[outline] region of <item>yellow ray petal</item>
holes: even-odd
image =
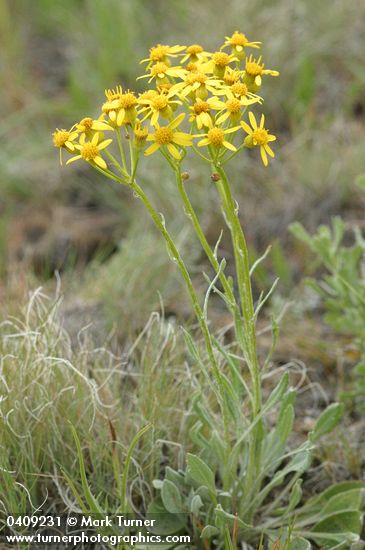
[[[228,149],[235,152],[236,150],[237,152],[237,148],[234,145],[229,142],[225,140],[224,139],[223,144],[227,149]]]
[[[168,126],[172,129],[173,129],[180,125],[180,124],[184,119],[186,114],[182,113],[176,117]]]
[[[160,146],[161,145],[155,142],[150,146],[148,147],[144,153],[145,156],[148,156],[152,154],[158,150]]]
[[[227,110],[227,112],[223,114],[216,120],[216,124],[219,125],[225,121],[229,117],[229,113]]]
[[[67,165],[73,162],[82,158],[81,155],[77,155],[77,156],[71,158],[66,162],[66,166]]]
[[[113,127],[106,123],[101,121],[94,121],[92,127],[93,130],[98,130],[102,131],[109,130],[114,130]]]
[[[98,145],[98,149],[101,150],[107,147],[111,144],[113,140],[111,139],[107,139],[103,141]]]
[[[117,125],[120,126],[122,125],[125,118],[125,109],[121,109],[118,114],[117,119]]]
[[[265,149],[263,148],[265,147],[260,147],[260,151],[262,160],[264,165],[266,166],[268,165],[268,161]]]
[[[265,143],[264,148],[268,155],[269,154],[273,159],[275,155],[275,154],[271,148],[267,143],[266,145]]]
[[[181,158],[181,156],[178,150],[173,144],[169,143],[167,144],[167,148],[170,153],[176,160],[180,160]]]
[[[257,128],[257,124],[255,116],[252,112],[248,112],[249,120],[253,129],[256,130]]]
[[[176,144],[184,146],[185,145],[191,145],[192,140],[192,136],[188,134],[181,132],[175,132],[174,135],[173,140]]]
[[[249,135],[252,134],[252,129],[245,121],[241,121],[240,123],[242,127]]]
[[[107,169],[107,165],[104,159],[100,156],[96,156],[94,159],[94,163],[101,168],[105,170]]]

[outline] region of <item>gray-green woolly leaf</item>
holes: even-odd
[[[316,423],[313,431],[311,434],[311,440],[315,442],[324,435],[332,431],[337,425],[340,421],[343,415],[344,411],[344,404],[340,403],[333,403],[322,412]]]
[[[294,420],[295,415],[293,406],[291,404],[286,407],[285,412],[283,416],[280,420],[275,431],[278,437],[282,444],[284,445],[292,431]]]
[[[330,514],[335,513],[349,511],[358,511],[360,510],[363,498],[362,497],[364,489],[352,489],[352,490],[332,496],[327,502],[320,512],[321,516],[325,517]]]
[[[180,491],[173,482],[167,479],[164,479],[162,486],[161,492],[161,496],[164,506],[168,512],[173,514],[182,512],[184,510],[183,503]]]
[[[201,533],[200,538],[205,539],[209,539],[219,534],[220,532],[218,528],[214,526],[210,525],[206,525],[203,529]]]
[[[227,550],[235,550],[232,539],[229,527],[227,526],[225,526],[224,531],[224,549]]]
[[[267,400],[265,404],[265,409],[268,410],[270,409],[278,403],[282,398],[286,391],[288,387],[289,380],[288,373],[284,373],[284,374],[277,385],[271,393]]]
[[[362,527],[362,518],[361,513],[351,511],[349,512],[341,512],[337,514],[334,514],[324,520],[319,522],[311,529],[310,533],[325,534],[338,534],[340,538],[337,540],[341,541],[341,539],[346,540],[349,534],[357,536],[360,534]],[[354,542],[359,539],[355,537]]]
[[[222,374],[221,377],[221,381],[224,391],[224,397],[225,403],[233,419],[236,424],[240,424],[240,422],[242,415],[242,404],[237,395],[234,389],[232,384],[226,376]]]
[[[225,511],[219,503],[215,509],[215,522],[217,526],[221,531],[227,526],[231,528],[236,526],[240,529],[246,531],[251,531],[253,528],[253,526],[244,522],[244,521],[235,515]]]
[[[203,505],[203,502],[200,496],[200,495],[197,494],[193,496],[193,497],[190,504],[190,509],[191,513],[195,515],[199,515],[200,510]]]
[[[287,392],[284,395],[281,403],[277,422],[280,423],[280,422],[285,414],[287,406],[290,405],[294,406],[296,398],[297,392],[293,388],[289,388]]]
[[[292,511],[297,507],[301,500],[302,496],[302,489],[301,487],[302,483],[302,479],[298,479],[295,483],[292,489],[290,496],[288,505],[286,510],[286,514]]]
[[[284,449],[287,440],[292,431],[294,420],[294,408],[290,403],[285,409],[284,413],[280,418],[276,427],[267,436],[265,441],[264,462],[266,466],[271,464],[272,469],[274,469],[278,466],[277,461],[280,457]]]
[[[216,495],[215,478],[214,474],[209,467],[202,459],[195,455],[189,453],[187,456],[187,473],[196,484],[206,486],[212,494]]]
[[[165,470],[165,478],[171,481],[176,485],[184,487],[186,484],[184,473],[173,470],[171,467],[167,466]]]
[[[218,461],[221,462],[224,460],[225,454],[225,445],[220,436],[216,430],[214,430],[211,437],[210,442],[211,448]]]
[[[347,481],[339,483],[332,485],[321,493],[307,500],[305,504],[302,508],[303,511],[313,511],[313,513],[317,513],[321,511],[328,501],[329,501],[336,495],[344,494],[349,491],[350,492],[355,489],[365,489],[365,482],[359,481],[353,480],[355,481]]]
[[[312,546],[311,546],[310,542],[302,537],[297,536],[299,537],[293,537],[289,542],[287,546],[287,550],[310,550]]]
[[[202,422],[206,424],[212,429],[216,428],[216,423],[213,417],[210,412],[205,405],[201,394],[196,394],[192,401],[192,406],[197,415]]]
[[[236,357],[232,356],[219,341],[219,340],[215,338],[214,343],[215,346],[225,358],[230,371],[230,376],[232,380],[233,387],[239,398],[241,398],[246,393],[252,401],[252,395],[243,377],[242,377],[240,368],[239,361]]]
[[[186,524],[186,514],[175,514],[168,513],[160,496],[152,501],[148,507],[147,514],[147,518],[150,516],[157,521],[154,526],[149,527],[149,530],[154,533],[162,535],[166,535],[173,534],[181,530]]]
[[[189,437],[190,435],[190,440],[194,443],[199,447],[203,449],[210,450],[210,444],[208,440],[206,439],[202,433],[203,424],[202,422],[198,420],[193,426],[190,430]]]
[[[153,487],[156,489],[161,490],[163,483],[163,481],[159,479],[154,479],[152,483]]]

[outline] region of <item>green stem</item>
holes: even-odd
[[[260,367],[258,362],[253,300],[250,273],[248,251],[244,234],[239,219],[234,200],[232,196],[229,182],[225,172],[220,163],[215,162],[214,166],[220,177],[217,186],[231,234],[234,252],[239,296],[240,300],[246,345],[245,356],[252,380],[253,390],[252,421],[254,421],[260,412],[262,404]],[[250,501],[253,496],[253,487],[260,469],[263,424],[259,421],[250,438],[248,463],[245,476],[244,495],[242,503],[242,512],[245,513],[245,507]],[[251,511],[247,519],[251,521],[253,512]]]
[[[190,219],[200,243],[205,253],[215,272],[219,274],[219,278],[223,288],[231,312],[234,319],[235,333],[243,352],[246,349],[245,340],[239,308],[238,308],[232,287],[224,272],[220,270],[219,262],[208,242],[199,221],[185,188],[181,175],[180,167],[176,167],[176,178],[178,189],[184,205],[185,212]]]
[[[124,177],[128,177],[128,173],[124,171],[122,167],[111,153],[107,150],[105,150],[105,153],[112,163],[124,176]]]
[[[125,155],[120,130],[118,127],[116,130],[117,139],[119,147],[120,154],[122,162],[123,170],[126,173],[128,173]]]
[[[229,452],[229,429],[228,412],[225,405],[224,394],[224,387],[222,378],[214,353],[213,345],[207,322],[201,307],[187,268],[172,238],[159,214],[155,209],[147,196],[139,185],[133,180],[130,185],[136,196],[140,198],[150,215],[155,225],[164,238],[171,256],[177,264],[183,278],[193,306],[194,311],[203,335],[210,362],[212,367],[213,376],[217,386],[217,395],[222,414],[224,425],[225,438],[228,452]]]

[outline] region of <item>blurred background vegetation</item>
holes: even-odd
[[[87,166],[59,167],[58,151],[52,146],[51,135],[55,127],[68,127],[81,118],[96,115],[106,89],[121,85],[139,90],[140,61],[155,43],[180,44],[198,43],[215,50],[236,29],[261,42],[266,67],[279,70],[281,78],[265,81],[265,111],[271,132],[278,135],[276,158],[266,170],[255,152],[241,156],[232,168],[232,179],[253,260],[273,244],[268,260],[255,274],[255,292],[268,287],[276,276],[281,277],[278,290],[266,313],[293,300],[289,321],[283,324],[283,334],[275,359],[279,366],[297,357],[336,390],[339,347],[320,320],[318,299],[303,288],[302,278],[316,268],[308,249],[286,230],[291,222],[299,221],[311,232],[337,214],[344,217],[348,239],[352,224],[361,225],[365,203],[364,194],[353,183],[365,170],[365,3],[354,0],[203,0],[197,1],[159,0],[0,0],[0,71],[2,98],[0,105],[0,284],[1,320],[14,313],[22,319],[6,330],[2,354],[13,358],[9,368],[25,374],[14,387],[13,400],[20,403],[29,396],[31,380],[48,375],[55,356],[104,385],[106,358],[93,358],[100,345],[110,360],[112,388],[105,387],[107,405],[118,399],[132,423],[126,425],[117,406],[109,416],[125,443],[146,420],[156,420],[161,438],[183,442],[188,426],[179,423],[194,382],[194,373],[185,371],[182,339],[175,327],[175,320],[189,321],[189,308],[174,265],[138,202],[124,189],[106,181]],[[18,447],[12,432],[8,431],[8,456],[33,455],[22,479],[36,502],[42,502],[45,492],[32,483],[34,472],[53,468],[43,461],[44,443],[49,437],[48,421],[60,426],[67,410],[83,439],[90,439],[91,458],[95,455],[95,476],[105,464],[100,445],[110,433],[104,415],[96,416],[95,439],[90,438],[90,427],[96,414],[82,403],[94,403],[86,392],[78,402],[58,391],[61,383],[70,388],[77,374],[67,368],[62,375],[56,369],[43,397],[49,403],[64,399],[51,420],[45,406],[33,419],[16,420],[17,432],[39,433],[38,448],[31,439],[21,439],[23,448]],[[193,239],[173,184],[162,161],[154,157],[141,179],[177,237],[199,284],[203,285],[202,270],[210,271]],[[186,185],[211,242],[217,241],[222,223],[209,174],[191,161],[184,167],[191,173]],[[76,466],[71,437],[64,426],[49,445],[50,457],[71,471]],[[42,301],[27,309],[28,292],[40,285],[51,295],[61,279],[63,304]],[[334,462],[347,462],[345,469],[356,475],[360,467],[355,450]],[[219,329],[227,323],[219,303],[212,310],[212,321]],[[304,415],[311,416],[314,394],[309,391]],[[149,316],[159,310],[169,322],[165,326]],[[228,237],[223,236],[222,248],[228,259],[231,253]],[[114,381],[116,374],[126,382],[121,393]],[[263,330],[261,345],[265,351],[270,345]],[[146,453],[151,470],[159,465]],[[6,340],[8,329],[20,337]],[[103,475],[95,486],[106,487]],[[89,323],[88,336],[79,331]]]

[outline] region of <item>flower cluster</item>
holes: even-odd
[[[129,156],[134,159],[142,152],[147,156],[159,151],[172,163],[180,162],[189,147],[206,160],[223,163],[244,148],[259,148],[264,166],[268,165],[268,155],[273,157],[274,153],[269,144],[276,139],[264,125],[265,120],[262,114],[259,125],[251,109],[262,106],[263,98],[259,95],[265,75],[278,76],[278,71],[266,69],[261,56],[255,57],[246,53],[247,49],[258,49],[262,43],[250,41],[243,33],[237,31],[226,37],[221,49],[209,53],[199,44],[184,46],[171,46],[159,44],[150,49],[148,58],[141,61],[145,68],[145,73],[138,78],[147,80],[149,88],[138,95],[134,92],[121,86],[105,90],[105,98],[99,118],[84,118],[69,130],[57,129],[53,135],[53,142],[55,146],[73,155],[66,164],[83,159],[99,170],[112,174],[113,169],[118,168],[125,176],[129,173],[123,147],[124,137],[129,141]],[[112,154],[113,137],[117,143],[121,154],[120,163]]]

